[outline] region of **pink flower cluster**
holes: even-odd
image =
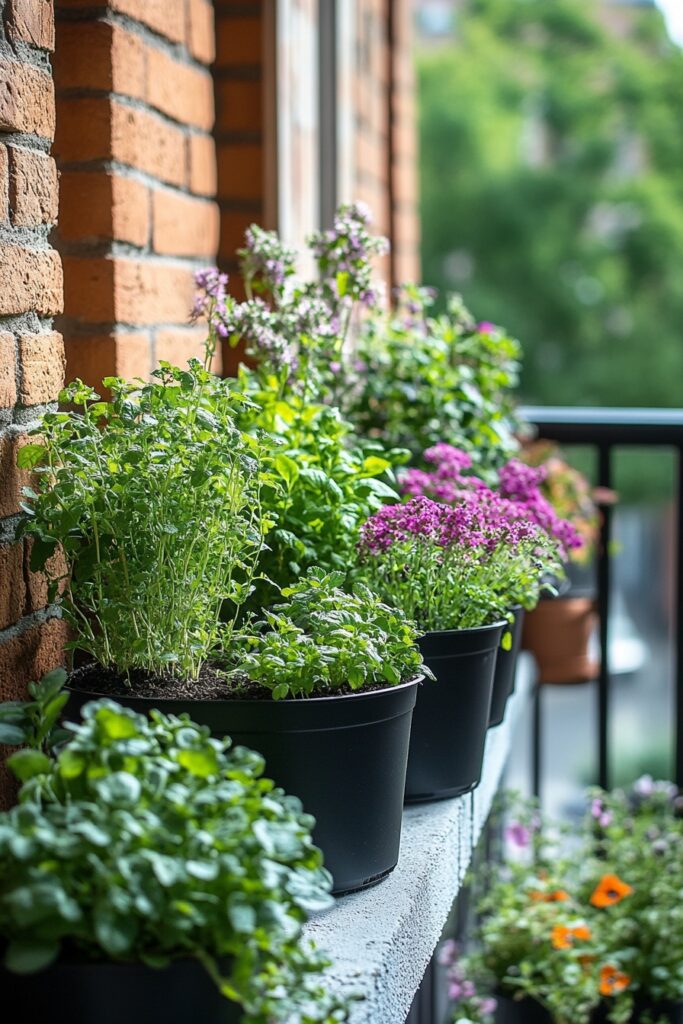
[[[460,949],[457,943],[452,939],[448,939],[442,945],[437,956],[439,964],[447,968],[448,992],[448,997],[456,1003],[470,1001],[472,1008],[485,1017],[492,1016],[497,1008],[497,1002],[494,997],[478,995],[475,984],[466,977],[463,967],[459,962]]]
[[[361,531],[360,550],[375,555],[385,552],[395,544],[418,538],[445,549],[463,547],[491,553],[503,545],[516,549],[521,543],[538,541],[538,529],[534,524],[520,519],[514,506],[485,487],[471,492],[464,492],[461,500],[455,506],[436,502],[425,496],[412,498],[406,504],[388,505],[383,507],[367,520]]]
[[[499,516],[506,516],[512,521],[522,521],[536,526],[557,542],[562,557],[566,558],[569,551],[581,547],[583,543],[581,536],[569,521],[560,518],[540,490],[545,476],[545,469],[530,467],[516,459],[511,460],[500,470],[498,492],[491,491],[481,479],[467,473],[472,467],[472,460],[468,454],[446,443],[440,443],[424,451],[424,460],[435,467],[427,471],[414,468],[406,470],[400,481],[402,492],[414,496],[429,496],[452,505],[472,503],[472,494],[479,495],[475,503],[497,509]]]

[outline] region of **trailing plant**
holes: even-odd
[[[178,718],[152,711],[149,719],[106,699],[85,705],[81,724],[67,724],[68,740],[53,757],[37,749],[17,752],[7,761],[22,781],[18,806],[0,814],[0,935],[5,944],[5,967],[26,974],[49,967],[64,950],[94,961],[140,962],[159,969],[178,959],[197,957],[226,997],[242,1004],[249,1024],[326,1024],[347,1019],[343,1005],[325,990],[321,977],[326,961],[300,938],[307,913],[330,905],[330,878],[311,839],[312,818],[302,812],[300,803],[261,777],[264,762],[258,754],[212,737],[185,716]]]
[[[313,567],[303,579],[282,591],[284,601],[264,613],[264,619],[255,630],[249,629],[234,636],[231,650],[236,666],[231,674],[235,685],[246,687],[252,682],[267,687],[275,700],[291,697],[319,696],[380,685],[396,685],[422,675],[431,675],[414,643],[419,632],[415,624],[385,605],[365,586],[357,583],[352,593],[342,590],[346,573],[326,573]]]
[[[60,602],[73,631],[73,646],[123,673],[132,668],[197,675],[203,662],[229,633],[235,612],[250,593],[268,522],[262,517],[260,492],[264,479],[273,485],[264,468],[268,452],[261,439],[238,429],[237,416],[251,405],[248,399],[193,360],[185,371],[163,363],[149,384],[105,378],[112,399],[105,401],[78,380],[59,396],[66,409],[44,414],[35,441],[19,450],[18,463],[37,474],[37,490],[26,488],[22,531],[32,539],[31,568],[45,568],[52,577],[51,597]],[[49,559],[60,550],[67,564],[61,573],[51,569]],[[229,608],[228,622],[221,621],[221,611]]]
[[[454,506],[436,502],[426,497],[416,497],[401,505],[386,506],[373,515],[363,527],[359,549],[359,559],[363,578],[388,603],[416,621],[423,630],[463,629],[482,626],[510,618],[511,610],[517,603],[530,608],[536,603],[543,585],[544,572],[553,567],[562,572],[556,549],[543,532],[520,516],[518,510],[486,488],[467,491]]]
[[[484,472],[496,467],[517,449],[512,392],[517,384],[521,346],[502,329],[486,322],[477,324],[458,296],[450,297],[445,314],[437,317],[429,315],[434,292],[411,285],[399,293],[395,312],[379,312],[365,319],[352,359],[346,369],[344,411],[359,434],[382,440],[387,446],[406,447],[416,459],[428,448],[443,440],[466,450]]]

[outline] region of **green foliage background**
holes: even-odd
[[[625,38],[607,27],[599,14],[609,5],[590,0],[470,0],[458,16],[453,42],[424,50],[419,56],[424,280],[442,290],[460,290],[477,316],[504,324],[524,345],[522,398],[544,404],[674,406],[683,404],[683,51],[669,41],[662,16],[654,9],[626,8],[633,26]]]

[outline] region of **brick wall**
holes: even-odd
[[[50,151],[55,129],[55,102],[49,55],[54,48],[54,24],[51,0],[8,0],[0,6],[0,615],[0,700],[24,696],[26,683],[62,661],[63,624],[46,605],[45,581],[28,571],[28,556],[23,544],[14,541],[21,489],[28,481],[16,468],[16,453],[44,408],[55,400],[63,382],[63,342],[51,319],[62,310],[62,270],[59,256],[51,247],[47,235],[57,216],[57,173]],[[0,805],[7,801],[11,788],[7,775],[0,770]]]
[[[209,67],[214,57],[214,15],[211,0],[113,0],[96,6],[91,0],[56,0],[57,32],[55,67],[57,94],[57,132],[55,152],[62,176],[58,244],[64,263],[65,315],[60,323],[66,343],[67,373],[96,384],[104,374],[146,377],[162,358],[181,364],[191,355],[201,355],[204,331],[187,323],[193,294],[192,271],[216,259],[219,231],[214,140],[214,89]]]

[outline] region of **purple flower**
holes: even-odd
[[[438,963],[443,966],[449,966],[454,964],[459,954],[459,947],[455,940],[451,938],[444,941],[439,950],[437,956]]]
[[[515,821],[509,824],[505,829],[505,838],[514,845],[521,849],[525,849],[530,845],[532,834],[532,830],[520,822]]]

